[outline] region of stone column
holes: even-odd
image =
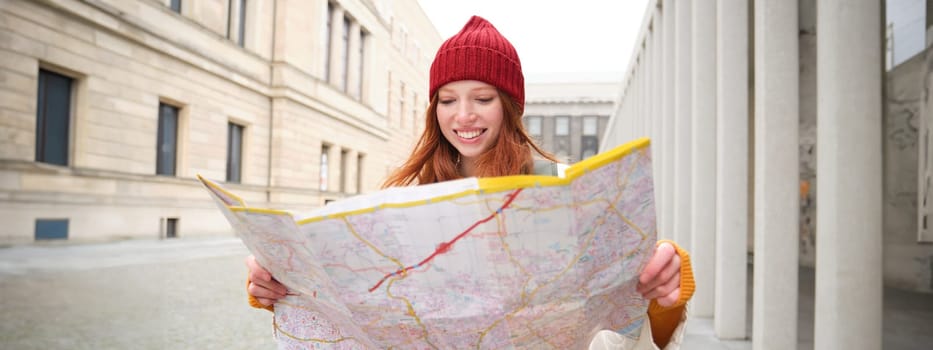
[[[663,155],[663,121],[662,104],[664,100],[663,95],[663,74],[662,65],[664,60],[663,21],[660,2],[656,2],[653,12],[651,41],[654,49],[652,57],[652,97],[651,101],[652,109],[652,158],[655,193],[655,203],[658,214],[657,221],[657,229],[659,233],[663,231],[663,215],[660,211],[663,206],[663,189],[660,185],[664,176]]]
[[[691,182],[691,233],[692,261],[697,288],[692,302],[692,311],[694,315],[702,317],[712,317],[714,304],[714,265],[715,260],[716,174],[716,81],[717,77],[716,54],[716,19],[717,13],[716,2],[702,2],[693,8],[692,19],[692,123],[691,138],[692,144],[689,148],[692,161]]]
[[[755,156],[754,183],[755,207],[753,327],[753,349],[790,349],[797,347],[798,243],[798,191],[798,115],[799,87],[798,22],[797,1],[776,1],[756,0],[755,5]]]
[[[644,41],[644,38],[641,38],[642,42],[641,49],[641,57],[638,61],[638,67],[635,72],[638,72],[638,80],[635,80],[638,84],[635,89],[637,92],[635,102],[637,109],[635,116],[635,134],[632,138],[633,140],[645,135],[645,86],[648,82],[645,76],[645,67],[648,61],[648,48]]]
[[[334,86],[338,86],[342,78],[342,70],[345,63],[341,57],[341,53],[343,49],[343,42],[342,37],[345,13],[344,15],[344,9],[335,4],[331,14],[330,39],[328,77],[328,82]]]
[[[645,77],[645,83],[644,87],[645,91],[643,100],[644,104],[643,129],[642,137],[651,137],[653,130],[652,124],[654,117],[653,93],[654,91],[653,87],[657,82],[654,73],[654,57],[656,54],[656,47],[653,41],[652,32],[650,27],[646,30],[645,39],[645,44],[646,50],[644,75]]]
[[[664,49],[662,93],[664,97],[662,105],[662,146],[663,178],[660,182],[662,198],[661,202],[662,206],[659,210],[662,225],[659,234],[659,238],[674,238],[674,182],[675,166],[674,157],[675,153],[674,130],[676,126],[674,115],[675,93],[675,58],[677,54],[675,43],[676,34],[676,16],[677,4],[673,1],[663,1],[662,14],[664,18],[663,23],[663,36]]]
[[[716,123],[716,235],[714,331],[719,339],[742,339],[746,337],[746,303],[737,301],[746,300],[747,289],[748,179],[748,37],[748,2],[743,0],[718,0],[717,7],[717,112]]]
[[[882,107],[881,96],[883,63],[881,41],[883,10],[881,1],[819,0],[817,4],[817,91],[819,103],[817,113],[817,236],[816,290],[815,305],[815,349],[880,349],[882,345],[882,166]]]
[[[359,22],[353,21],[350,26],[349,32],[348,51],[348,56],[346,64],[347,74],[346,92],[355,99],[359,100],[361,96],[360,74],[362,73],[359,68],[362,57],[360,56],[361,36],[361,28]]]
[[[356,162],[357,154],[355,150],[350,149],[343,155],[347,158],[341,160],[346,166],[346,172],[340,175],[344,177],[346,185],[344,192],[348,194],[354,194],[358,193],[357,179],[356,172],[358,171]]]
[[[331,145],[328,150],[328,157],[327,161],[328,165],[328,192],[340,192],[341,190],[340,186],[341,176],[341,157],[342,153],[340,145]]]
[[[691,250],[691,187],[692,155],[690,149],[692,145],[692,76],[692,10],[693,3],[689,1],[681,1],[677,3],[676,20],[676,37],[675,98],[675,119],[674,142],[675,146],[674,187],[674,238],[680,246],[687,250]]]
[[[639,77],[638,82],[638,106],[636,136],[633,139],[645,136],[645,123],[647,115],[646,111],[647,109],[646,100],[648,79],[647,75],[648,53],[648,44],[645,42],[646,38],[641,38],[642,42],[641,51],[641,57],[639,61],[638,70]]]

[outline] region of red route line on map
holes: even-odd
[[[389,278],[393,276],[403,274],[410,270],[420,267],[428,263],[437,256],[448,252],[453,245],[455,243],[469,233],[478,226],[491,220],[507,208],[522,190],[520,187],[508,195],[506,200],[501,207],[487,217],[474,223],[468,228],[456,236],[451,241],[440,243],[432,254],[417,264],[400,269],[392,273],[387,274],[379,281],[375,285],[368,290],[372,292],[378,288]]]

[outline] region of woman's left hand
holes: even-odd
[[[636,290],[644,297],[649,300],[656,299],[661,306],[670,306],[677,302],[680,296],[680,270],[681,260],[673,246],[669,243],[665,242],[657,246],[653,255],[639,277],[639,283]]]

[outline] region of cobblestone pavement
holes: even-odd
[[[273,349],[271,313],[251,308],[246,304],[244,287],[246,271],[243,260],[247,252],[237,238],[210,238],[155,241],[127,241],[99,244],[62,244],[19,246],[0,249],[0,348],[13,349]]]

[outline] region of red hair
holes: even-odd
[[[426,119],[425,129],[407,161],[387,178],[382,187],[402,186],[416,184],[426,184],[462,178],[458,166],[459,152],[442,134],[436,115],[438,98],[436,93],[432,98],[425,115]],[[550,161],[559,162],[554,156],[540,148],[527,133],[521,120],[522,115],[521,108],[508,94],[498,91],[503,107],[503,123],[496,142],[493,147],[479,156],[476,162],[476,176],[485,177],[530,174],[533,170],[532,150]]]

